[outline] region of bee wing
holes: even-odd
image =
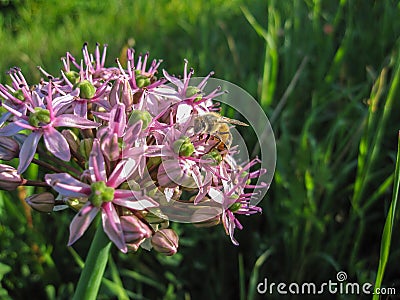
[[[222,120],[227,123],[236,125],[245,126],[250,126],[247,124],[237,120],[224,117],[221,117]]]

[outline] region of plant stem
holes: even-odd
[[[22,184],[22,185],[27,186],[35,186],[44,187],[48,187],[48,184],[46,182],[38,181],[29,180],[25,180]]]
[[[95,300],[97,297],[97,295],[100,285],[107,263],[111,246],[111,242],[104,232],[101,223],[98,226],[87,256],[83,271],[82,272],[74,295],[73,300],[78,300],[82,299],[89,300]]]
[[[53,171],[57,173],[62,173],[63,171],[57,168],[52,165],[47,163],[34,158],[33,157],[32,162],[49,170]]]

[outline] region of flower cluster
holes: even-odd
[[[105,67],[107,45],[101,50],[98,44],[93,55],[84,44],[83,57],[79,62],[68,52],[63,60],[63,69],[57,78],[40,68],[44,78],[36,85],[29,86],[20,70],[14,67],[8,73],[11,79],[11,85],[0,84],[1,114],[0,119],[0,160],[12,162],[8,165],[0,163],[0,189],[13,190],[22,185],[40,186],[42,193],[31,195],[25,201],[35,209],[44,212],[56,211],[68,207],[78,212],[70,224],[69,246],[83,235],[96,216],[100,213],[104,231],[113,243],[123,252],[136,251],[139,246],[148,249],[152,248],[167,255],[176,253],[178,245],[178,235],[169,227],[169,220],[180,220],[179,216],[200,226],[210,226],[222,223],[233,244],[238,244],[233,236],[235,228],[243,229],[237,218],[238,214],[253,214],[262,210],[249,202],[256,188],[263,188],[263,185],[252,185],[252,179],[259,177],[265,170],[249,170],[260,161],[255,159],[241,166],[236,163],[227,119],[218,114],[218,105],[212,100],[224,92],[217,89],[206,95],[204,88],[211,73],[195,86],[189,84],[194,70],[188,70],[185,60],[183,79],[179,79],[163,70],[161,79],[156,77],[161,61],[153,60],[150,64],[148,53],[136,57],[133,49],[127,49],[126,67],[117,60],[115,67]],[[44,177],[36,181],[23,178],[24,173],[33,162],[44,169]],[[17,170],[11,166],[15,160],[18,165]],[[185,205],[190,205],[190,209],[185,210]]]

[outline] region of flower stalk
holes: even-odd
[[[79,300],[83,299],[90,300],[95,300],[97,296],[100,285],[107,263],[110,251],[111,245],[111,241],[104,232],[102,226],[97,226],[96,232],[95,234],[88,253],[83,270],[79,279],[76,290],[72,299],[75,300]]]

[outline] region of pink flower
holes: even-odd
[[[3,103],[3,107],[10,111],[18,119],[8,125],[0,129],[0,136],[12,136],[25,128],[32,131],[25,140],[21,148],[19,155],[20,162],[18,168],[18,174],[23,173],[27,168],[35,155],[38,144],[42,136],[44,137],[44,142],[47,149],[54,155],[60,159],[65,161],[69,161],[71,157],[68,143],[62,134],[55,129],[58,127],[73,127],[82,129],[95,128],[101,124],[70,114],[63,114],[59,115],[53,111],[53,106],[52,85],[51,82],[47,84],[47,91],[46,102],[44,103],[42,98],[34,91],[32,93],[32,104],[26,103],[26,108],[29,113],[28,117],[21,112],[17,111],[10,106]]]
[[[116,208],[120,206],[130,210],[142,210],[157,206],[157,203],[140,191],[123,190],[117,188],[136,170],[137,164],[133,159],[120,161],[108,177],[105,168],[105,163],[99,142],[96,138],[93,143],[93,147],[89,159],[89,168],[91,185],[87,184],[76,179],[67,173],[55,174],[47,174],[45,177],[47,183],[62,196],[69,197],[88,198],[88,200],[71,222],[70,227],[70,235],[68,245],[72,245],[76,241],[82,236],[89,226],[98,212],[101,212],[102,222],[104,231],[113,243],[123,252],[127,252],[127,247],[119,215]]]

